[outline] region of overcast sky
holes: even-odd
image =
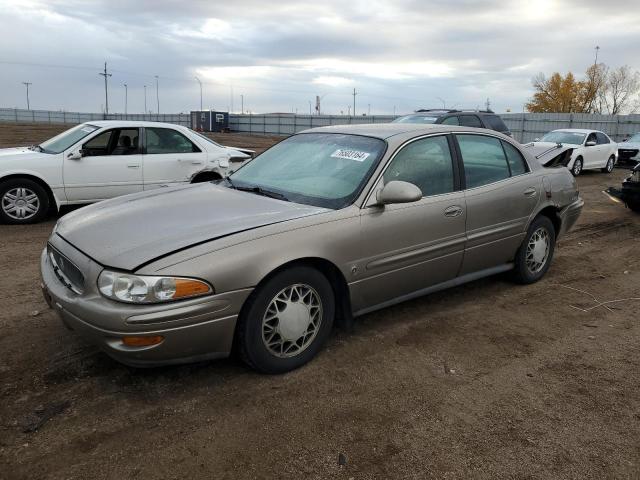
[[[105,59],[113,76],[109,78],[109,111],[124,112],[125,82],[128,86],[128,112],[144,111],[144,84],[147,88],[147,109],[156,111],[155,75],[159,76],[160,112],[185,112],[199,107],[199,89],[196,76],[203,82],[204,108],[240,111],[243,94],[245,111],[309,113],[309,101],[322,94],[323,113],[346,113],[354,98],[349,94],[356,88],[356,113],[387,114],[409,112],[422,107],[475,108],[489,99],[496,112],[519,111],[531,95],[531,79],[537,72],[572,71],[581,74],[594,61],[595,45],[600,45],[599,59],[611,66],[629,65],[640,69],[640,7],[635,0],[524,1],[486,0],[339,0],[246,0],[28,1],[0,0],[0,107],[26,107],[24,80],[30,82],[31,108],[77,111],[101,111],[105,102],[103,78],[98,75]]]

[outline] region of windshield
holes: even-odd
[[[583,142],[586,135],[585,133],[562,131],[552,131],[543,136],[540,141],[544,142],[563,143],[575,145],[581,145]]]
[[[46,153],[57,154],[62,152],[90,134],[98,129],[100,127],[88,124],[82,124],[65,131],[58,135],[40,144],[42,151]]]
[[[386,141],[374,138],[354,135],[321,133],[310,133],[292,136],[270,148],[230,176],[231,182],[230,186],[237,188],[253,188],[273,192],[293,202],[335,209],[343,208],[353,202],[386,149]]]
[[[210,138],[192,129],[189,129],[190,131],[208,142],[213,144],[219,147],[224,148],[224,147]]]
[[[426,124],[431,124],[435,123],[438,117],[434,116],[417,114],[418,115],[409,115],[395,119],[392,123],[405,123]]]
[[[633,135],[626,141],[629,142],[640,143],[640,133],[637,133]]]

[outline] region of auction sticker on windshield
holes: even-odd
[[[370,153],[355,150],[345,149],[339,149],[331,154],[331,157],[335,158],[348,159],[357,161],[362,162],[367,159],[370,155]]]

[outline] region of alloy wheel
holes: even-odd
[[[318,293],[310,285],[300,284],[295,284],[282,289],[270,302],[263,317],[262,324],[262,341],[270,353],[279,358],[293,357],[304,351],[313,341],[319,331],[322,320],[322,302]]]
[[[37,214],[40,208],[40,201],[37,194],[29,188],[21,187],[17,187],[7,191],[2,198],[2,209],[6,215],[13,219],[22,221],[30,219]]]
[[[527,246],[525,259],[527,268],[531,273],[535,274],[541,271],[544,267],[548,259],[550,248],[550,237],[548,232],[545,228],[540,227],[533,233],[529,239]]]

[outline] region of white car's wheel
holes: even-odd
[[[574,162],[574,163],[571,169],[571,173],[575,176],[577,177],[582,172],[583,166],[583,162],[582,157],[578,157]]]
[[[613,170],[615,163],[615,159],[614,155],[611,155],[608,160],[605,166],[600,170],[604,173],[611,173]]]
[[[14,178],[0,184],[0,222],[8,224],[25,224],[36,223],[42,220],[47,214],[49,207],[49,198],[44,188],[37,183],[29,179],[23,178]]]

